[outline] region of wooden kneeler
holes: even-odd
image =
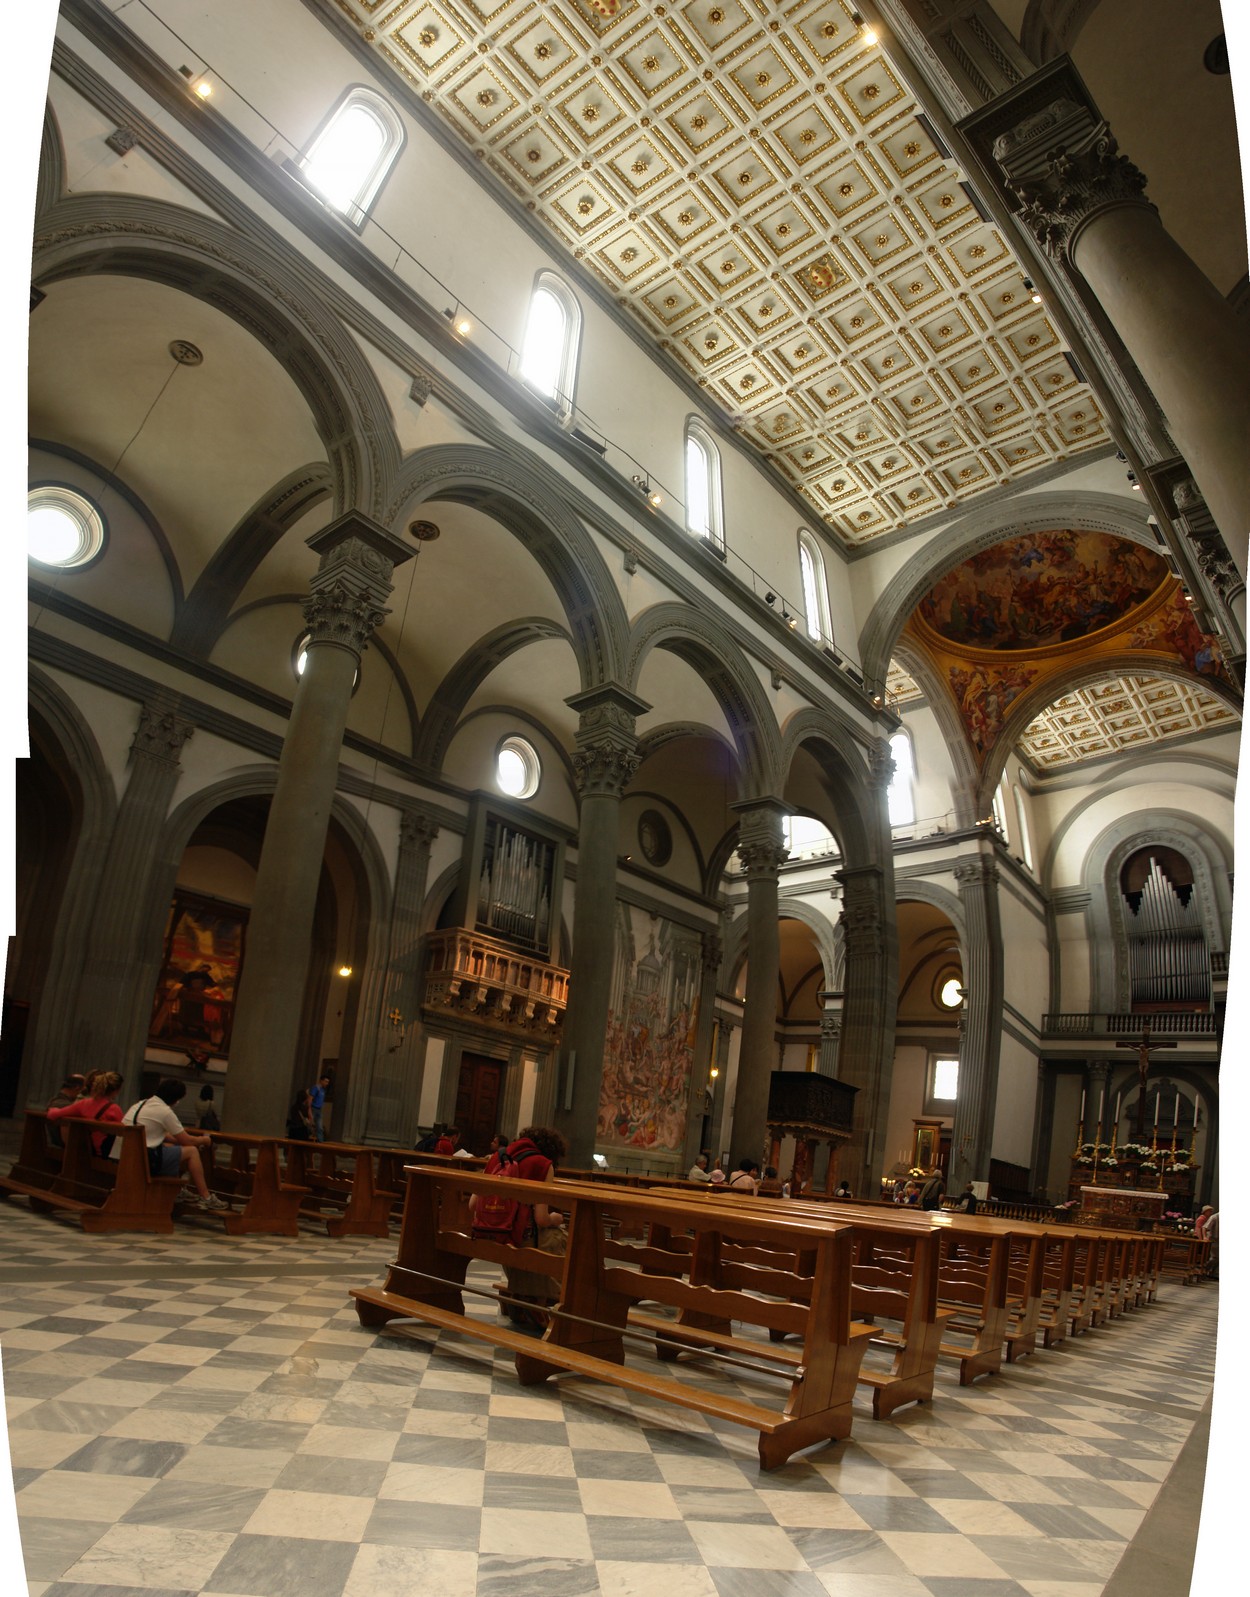
[[[398,1319],[414,1319],[513,1351],[520,1384],[536,1385],[562,1372],[580,1374],[758,1430],[760,1468],[776,1469],[800,1449],[849,1435],[856,1382],[872,1328],[852,1324],[850,1302],[851,1230],[747,1215],[730,1206],[691,1205],[679,1217],[671,1197],[662,1206],[643,1194],[531,1182],[414,1167],[410,1169],[398,1257],[380,1289],[352,1289],[361,1325],[377,1327]],[[810,1305],[772,1302],[674,1276],[611,1265],[604,1248],[607,1229],[638,1218],[693,1230],[696,1254],[722,1232],[762,1236],[776,1245],[811,1249],[814,1259]],[[772,1359],[767,1345],[715,1331],[705,1338],[660,1321],[662,1337],[700,1342],[701,1349],[780,1377],[788,1384],[783,1411],[625,1364],[625,1340],[645,1334],[630,1309],[642,1300],[666,1302],[687,1316],[731,1329],[734,1319],[798,1332],[806,1338],[801,1360]],[[465,1314],[463,1291],[470,1258],[547,1274],[560,1284],[548,1327],[539,1339]],[[544,1202],[568,1213],[568,1248],[564,1257],[471,1236],[467,1192],[503,1190],[527,1203]]]

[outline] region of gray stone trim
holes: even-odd
[[[219,545],[197,579],[184,604],[179,606],[169,640],[171,647],[205,659],[237,613],[231,613],[235,601],[269,553],[294,524],[333,493],[332,476],[326,462],[313,461],[293,471],[267,491]]]
[[[731,631],[705,609],[696,610],[685,604],[666,602],[651,606],[637,616],[629,633],[622,681],[636,689],[647,656],[654,647],[667,649],[700,673],[726,715],[743,767],[740,777],[741,795],[761,796],[780,790],[780,740],[775,716],[755,675]]]
[[[1055,915],[1083,913],[1091,904],[1093,895],[1085,888],[1065,888],[1054,890],[1050,896],[1051,907]]]

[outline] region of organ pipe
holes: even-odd
[[[1191,892],[1184,900],[1152,857],[1149,872],[1140,891],[1125,897],[1130,983],[1133,1006],[1143,1003],[1181,1003],[1210,1004],[1209,957],[1197,902]]]

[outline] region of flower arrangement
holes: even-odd
[[[1158,1166],[1152,1162],[1144,1162],[1139,1168],[1141,1174],[1157,1174]]]
[[[1102,1162],[1106,1167],[1113,1167],[1117,1166],[1119,1161],[1112,1156],[1108,1155]]]
[[[1173,1168],[1183,1167],[1189,1163],[1192,1157],[1192,1150],[1179,1149],[1174,1152],[1174,1162]]]
[[[1154,1150],[1149,1146],[1133,1142],[1128,1142],[1121,1145],[1120,1150],[1121,1154],[1127,1157],[1142,1158],[1148,1158]]]
[[[1092,1165],[1093,1161],[1092,1157],[1083,1154],[1078,1156],[1075,1162],[1081,1165],[1088,1166]]]

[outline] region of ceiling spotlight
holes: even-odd
[[[338,973],[340,977],[348,978],[353,974],[352,965],[344,964],[339,967]]]
[[[1131,468],[1126,474],[1127,479],[1134,491],[1141,491],[1141,484],[1138,480],[1135,472]]]
[[[783,606],[783,612],[782,619],[792,628],[797,627],[797,618],[793,616]]]
[[[882,695],[878,694],[874,694],[871,701],[874,708],[881,709],[884,703]]]
[[[207,100],[213,94],[213,85],[206,79],[202,77],[193,87],[193,91],[197,97],[203,100]]]
[[[1042,304],[1042,296],[1031,279],[1027,276],[1023,278],[1023,286],[1029,292],[1032,303],[1037,304]]]
[[[463,337],[467,336],[472,330],[472,323],[466,319],[462,319],[455,324],[455,329],[458,334]]]
[[[648,494],[648,501],[653,508],[657,508],[663,503],[663,496],[657,491],[653,491]]]
[[[866,23],[860,14],[856,11],[851,11],[852,20],[861,30],[861,35],[865,44],[869,46],[875,45],[878,41],[878,36],[871,24]]]

